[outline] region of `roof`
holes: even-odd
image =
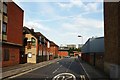
[[[50,46],[55,46],[60,47],[52,41],[50,41]]]
[[[37,38],[38,38],[38,36],[35,32],[28,28],[24,26],[23,29],[23,33],[27,34],[31,34]]]
[[[24,11],[21,7],[17,5],[17,3],[12,0],[8,0],[12,2],[16,5],[16,6],[24,12]],[[9,2],[8,1],[8,3],[9,3]]]
[[[48,41],[51,41],[49,39],[45,37],[42,33],[38,32],[35,33],[39,36],[42,36],[44,38]]]
[[[96,38],[89,38],[86,43],[85,43],[81,49],[82,53],[103,53],[104,51],[104,37],[98,37]]]

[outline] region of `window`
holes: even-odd
[[[48,44],[47,47],[50,48],[50,44],[48,40]]]
[[[3,11],[6,15],[7,13],[7,5],[5,4],[3,4]]]
[[[10,57],[9,53],[9,49],[4,49],[4,56],[3,60],[6,61],[10,60],[9,59],[9,55]]]
[[[27,49],[31,49],[31,42],[27,42]]]
[[[40,35],[39,40],[39,44],[41,44],[41,41],[42,39]]]
[[[3,23],[2,31],[4,35],[5,33],[6,35],[7,29],[7,24]]]
[[[41,40],[41,35],[39,38],[40,42]]]
[[[27,46],[27,42],[28,38],[24,38],[24,46]]]
[[[32,53],[30,51],[28,54],[28,58],[32,58]]]
[[[32,44],[32,46],[35,46],[36,42],[37,41],[33,38],[31,38]]]

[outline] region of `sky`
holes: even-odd
[[[103,37],[104,35],[104,29],[103,12],[103,3],[97,0],[89,0],[89,2],[81,0],[65,0],[67,1],[59,0],[51,0],[51,2],[46,0],[42,1],[43,0],[36,1],[34,0],[30,2],[31,1],[26,1],[26,2],[18,0],[15,0],[15,1],[24,11],[24,26],[28,27],[29,28],[34,28],[36,32],[40,32],[50,40],[54,42],[58,45],[60,46],[62,44],[76,44],[76,45],[84,43],[90,38],[93,37]],[[78,35],[82,36],[82,37],[78,37]],[[82,40],[83,37],[83,41]]]

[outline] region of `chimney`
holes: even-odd
[[[31,28],[31,31],[34,32],[34,30],[35,29]]]

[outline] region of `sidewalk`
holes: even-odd
[[[107,76],[102,72],[98,70],[93,66],[89,64],[84,61],[83,62],[80,58],[79,60],[81,65],[86,73],[86,74],[89,79],[90,80],[109,80],[108,76]]]
[[[51,60],[38,63],[34,64],[30,63],[20,64],[14,66],[6,67],[2,68],[2,73],[0,73],[0,79],[2,76],[2,79],[9,77],[13,75],[15,75],[23,72],[30,71],[30,70],[40,68],[48,65],[58,61],[62,59],[53,59],[55,60]]]

